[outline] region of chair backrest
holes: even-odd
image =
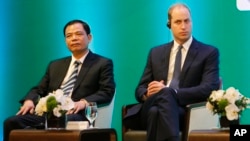
[[[115,94],[114,95],[112,101],[108,104],[110,105],[106,105],[98,108],[98,115],[96,120],[95,121],[95,127],[102,128],[110,128],[112,123],[113,109],[114,108]]]
[[[205,104],[203,105],[192,109],[192,113],[190,114],[189,129],[189,133],[191,130],[198,129],[206,129],[217,128],[218,126],[218,120],[219,118],[217,114],[215,115],[213,115],[210,111],[206,109],[206,105]],[[223,89],[223,81],[221,76],[220,78],[220,85],[219,89]],[[203,119],[204,120],[199,120],[199,119]],[[205,121],[207,122],[204,122]]]
[[[200,107],[194,108],[193,108],[191,113],[190,115],[190,119],[189,132],[196,129],[209,129],[216,128],[218,125],[218,115],[214,115],[209,111],[207,110],[205,105]]]

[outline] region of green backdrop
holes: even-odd
[[[16,113],[19,107],[18,100],[24,96],[32,86],[36,85],[41,78],[49,61],[66,55],[70,55],[65,45],[62,30],[65,23],[73,19],[81,19],[86,21],[90,24],[93,36],[93,40],[90,46],[91,50],[97,53],[113,59],[114,63],[115,79],[117,84],[115,106],[113,117],[112,127],[116,129],[119,136],[119,140],[121,140],[121,109],[122,105],[136,102],[134,95],[134,91],[145,65],[146,59],[149,49],[155,46],[173,40],[170,31],[166,28],[167,14],[168,7],[174,2],[184,2],[188,4],[191,9],[193,20],[193,34],[195,38],[218,47],[220,51],[220,74],[223,79],[224,88],[231,86],[238,88],[242,94],[250,97],[248,87],[250,58],[249,55],[250,50],[249,46],[250,42],[250,11],[239,11],[236,7],[236,0],[184,0],[182,1],[174,0],[102,0],[11,0],[0,1],[0,58],[1,67],[0,72],[0,87],[1,95],[0,104],[1,108],[0,127],[0,139],[2,135],[2,123],[5,118]],[[243,114],[241,120],[241,124],[250,124],[250,119],[245,117],[250,116],[250,111],[246,110]]]

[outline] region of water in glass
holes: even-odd
[[[86,116],[90,123],[90,127],[88,128],[93,128],[93,123],[94,121],[97,117],[97,106],[96,102],[89,102],[89,105],[86,107],[85,112]]]

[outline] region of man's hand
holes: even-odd
[[[152,82],[148,84],[147,92],[146,96],[148,97],[159,92],[159,91],[165,87],[164,82],[163,80],[159,81],[152,81]]]
[[[81,99],[80,101],[74,102],[75,104],[74,109],[68,111],[66,114],[75,114],[79,112],[81,110],[85,109],[85,107],[86,107],[88,103],[85,99]]]
[[[32,100],[25,100],[24,104],[23,105],[17,113],[16,115],[24,115],[28,113],[33,114],[34,112],[35,106]]]

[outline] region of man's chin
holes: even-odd
[[[190,34],[183,34],[185,35],[181,35],[181,39],[183,40],[187,40],[191,37]]]
[[[72,51],[70,52],[77,53],[84,53],[88,51],[88,48],[84,48],[81,47],[77,48],[73,48],[69,49]]]

